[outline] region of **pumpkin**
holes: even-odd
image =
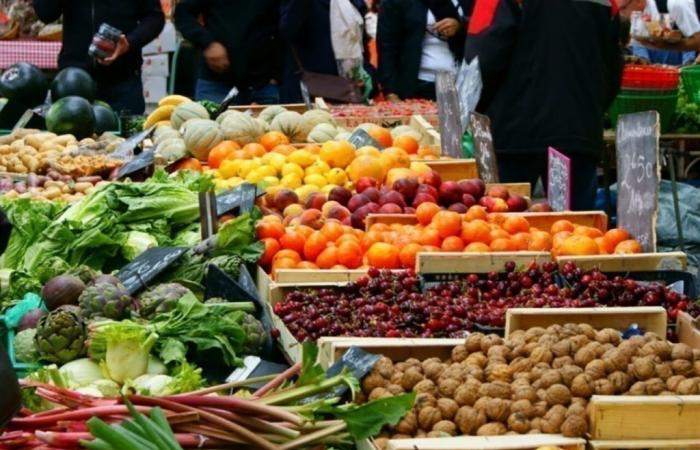
[[[306,136],[302,136],[302,126],[301,128],[302,117],[299,113],[291,111],[288,111],[281,113],[274,118],[271,125],[271,130],[280,132],[286,135],[293,142],[302,142]]]
[[[181,104],[175,108],[170,118],[171,123],[174,129],[179,130],[182,125],[189,120],[194,118],[205,119],[209,119],[209,114],[205,107],[198,103],[194,102],[187,102]]]
[[[319,143],[321,144],[335,139],[336,135],[338,135],[338,129],[334,125],[327,123],[322,123],[315,126],[308,135],[307,140],[313,143]]]
[[[262,120],[268,124],[271,124],[275,117],[280,114],[287,111],[285,108],[279,105],[271,105],[262,110],[258,116],[258,118]]]
[[[187,149],[184,139],[177,137],[179,138],[172,138],[164,140],[157,145],[155,152],[158,158],[162,158],[167,163],[172,162],[187,156]]]
[[[257,142],[264,132],[265,132],[260,123],[250,116],[242,113],[228,115],[220,124],[225,139],[234,141],[242,145]]]
[[[335,125],[334,119],[328,111],[319,109],[314,109],[305,112],[302,116],[301,128],[300,133],[302,136],[304,141],[308,141],[308,136],[315,127],[320,124],[328,124]]]
[[[184,141],[187,148],[191,154],[199,160],[206,161],[210,150],[220,142],[223,138],[221,130],[215,121],[206,119],[191,119],[184,123]]]

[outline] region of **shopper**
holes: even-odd
[[[159,35],[164,25],[164,17],[159,0],[112,0],[103,2],[74,0],[33,0],[34,8],[39,19],[46,23],[54,22],[63,16],[63,43],[59,57],[59,68],[80,67],[91,73],[97,84],[99,98],[107,102],[117,111],[132,114],[143,114],[145,107],[140,73],[142,62],[141,49]],[[88,49],[95,33],[103,22],[122,31],[122,35],[113,54],[103,60],[94,60],[88,53]]]
[[[385,95],[390,100],[409,98],[436,99],[435,84],[436,73],[440,71],[456,71],[457,64],[462,60],[464,49],[466,17],[472,9],[473,0],[382,0],[380,7],[378,29],[379,76]]]
[[[490,117],[502,183],[528,181],[534,186],[539,178],[546,179],[547,150],[550,145],[572,158],[573,208],[577,210],[592,209],[597,185],[596,169],[603,147],[603,121],[604,115],[619,89],[622,69],[622,55],[620,43],[619,18],[610,0],[477,0],[470,22],[465,54],[468,62],[478,55],[483,82],[483,90],[478,109]]]
[[[238,95],[232,103],[239,104],[279,104],[280,49],[277,30],[278,4],[276,0],[181,0],[175,8],[174,16],[176,28],[183,36],[203,52],[203,58],[195,89],[196,100],[207,100],[221,102],[235,85],[238,90]]]

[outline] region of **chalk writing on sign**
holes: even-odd
[[[436,96],[438,105],[439,127],[441,141],[442,153],[447,156],[457,158],[461,157],[462,151],[462,142],[463,130],[461,124],[459,102],[456,87],[455,75],[450,72],[438,72],[436,75]]]
[[[469,118],[469,126],[474,142],[474,155],[476,160],[480,178],[486,183],[499,183],[497,163],[490,126],[490,120],[487,116],[472,112]]]
[[[560,152],[550,147],[548,151],[548,167],[547,200],[554,211],[565,211],[571,209],[571,160]]]

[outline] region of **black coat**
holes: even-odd
[[[122,81],[140,72],[142,63],[141,49],[160,34],[165,23],[163,14],[159,0],[33,0],[34,8],[39,19],[46,23],[54,22],[63,14],[63,43],[59,57],[59,67],[79,67],[89,71],[97,81]],[[88,49],[95,33],[103,22],[120,30],[125,34],[130,46],[129,52],[119,58],[111,66],[104,66],[96,63],[88,54]]]
[[[222,82],[232,86],[243,87],[259,87],[268,83],[273,79],[280,79],[280,48],[277,36],[278,0],[181,0],[175,8],[174,17],[176,27],[183,37],[202,50],[215,41],[219,42],[227,49],[230,66],[228,73],[218,74],[210,70],[203,57],[200,77],[208,80]],[[203,16],[204,26],[198,21],[199,15]]]
[[[426,30],[428,8],[432,11],[437,21],[451,17],[463,22],[466,18],[460,17],[451,0],[382,0],[379,9],[377,36],[377,45],[379,61],[379,78],[385,94],[393,93],[402,98],[410,98],[416,95],[424,39]],[[461,26],[459,32],[447,41],[456,61],[462,61],[466,30]],[[471,9],[472,0],[459,0],[463,10],[467,15]]]
[[[619,90],[622,70],[622,55],[619,30],[619,18],[607,0],[477,0],[470,24],[465,53],[467,62],[478,55],[483,82],[483,91],[478,109],[490,117],[496,151],[500,153],[544,153],[550,145],[565,152],[596,156],[602,151],[604,115]]]

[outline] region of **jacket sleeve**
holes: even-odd
[[[282,0],[280,6],[279,32],[282,38],[288,41],[294,40],[303,28],[309,16],[312,5],[310,0]]]
[[[606,74],[608,88],[605,103],[607,111],[610,106],[619,92],[624,64],[624,59],[620,37],[620,25],[619,16],[612,19],[610,28],[611,34],[607,42],[606,48],[604,49]]]
[[[126,35],[130,48],[139,50],[149,43],[159,35],[163,29],[165,22],[165,18],[159,0],[142,0],[140,13],[139,22],[135,29],[130,32]]]
[[[517,28],[520,18],[520,10],[515,0],[476,0],[473,12],[469,22],[469,28],[465,51],[465,60],[470,63],[473,59],[478,56],[483,86],[479,107],[479,111],[487,109],[505,75],[511,59],[511,55],[517,39]]]
[[[210,4],[210,0],[181,0],[175,8],[174,15],[175,26],[182,36],[198,48],[203,50],[216,40],[215,36],[198,21],[198,17],[209,9]]]
[[[33,6],[38,18],[45,23],[50,23],[58,20],[63,12],[64,6],[63,0],[33,0]]]
[[[382,0],[378,16],[377,39],[378,63],[378,75],[385,94],[393,93],[398,95],[398,76],[401,72],[400,63],[400,49],[402,22],[402,18],[400,14],[400,6],[396,0]]]

